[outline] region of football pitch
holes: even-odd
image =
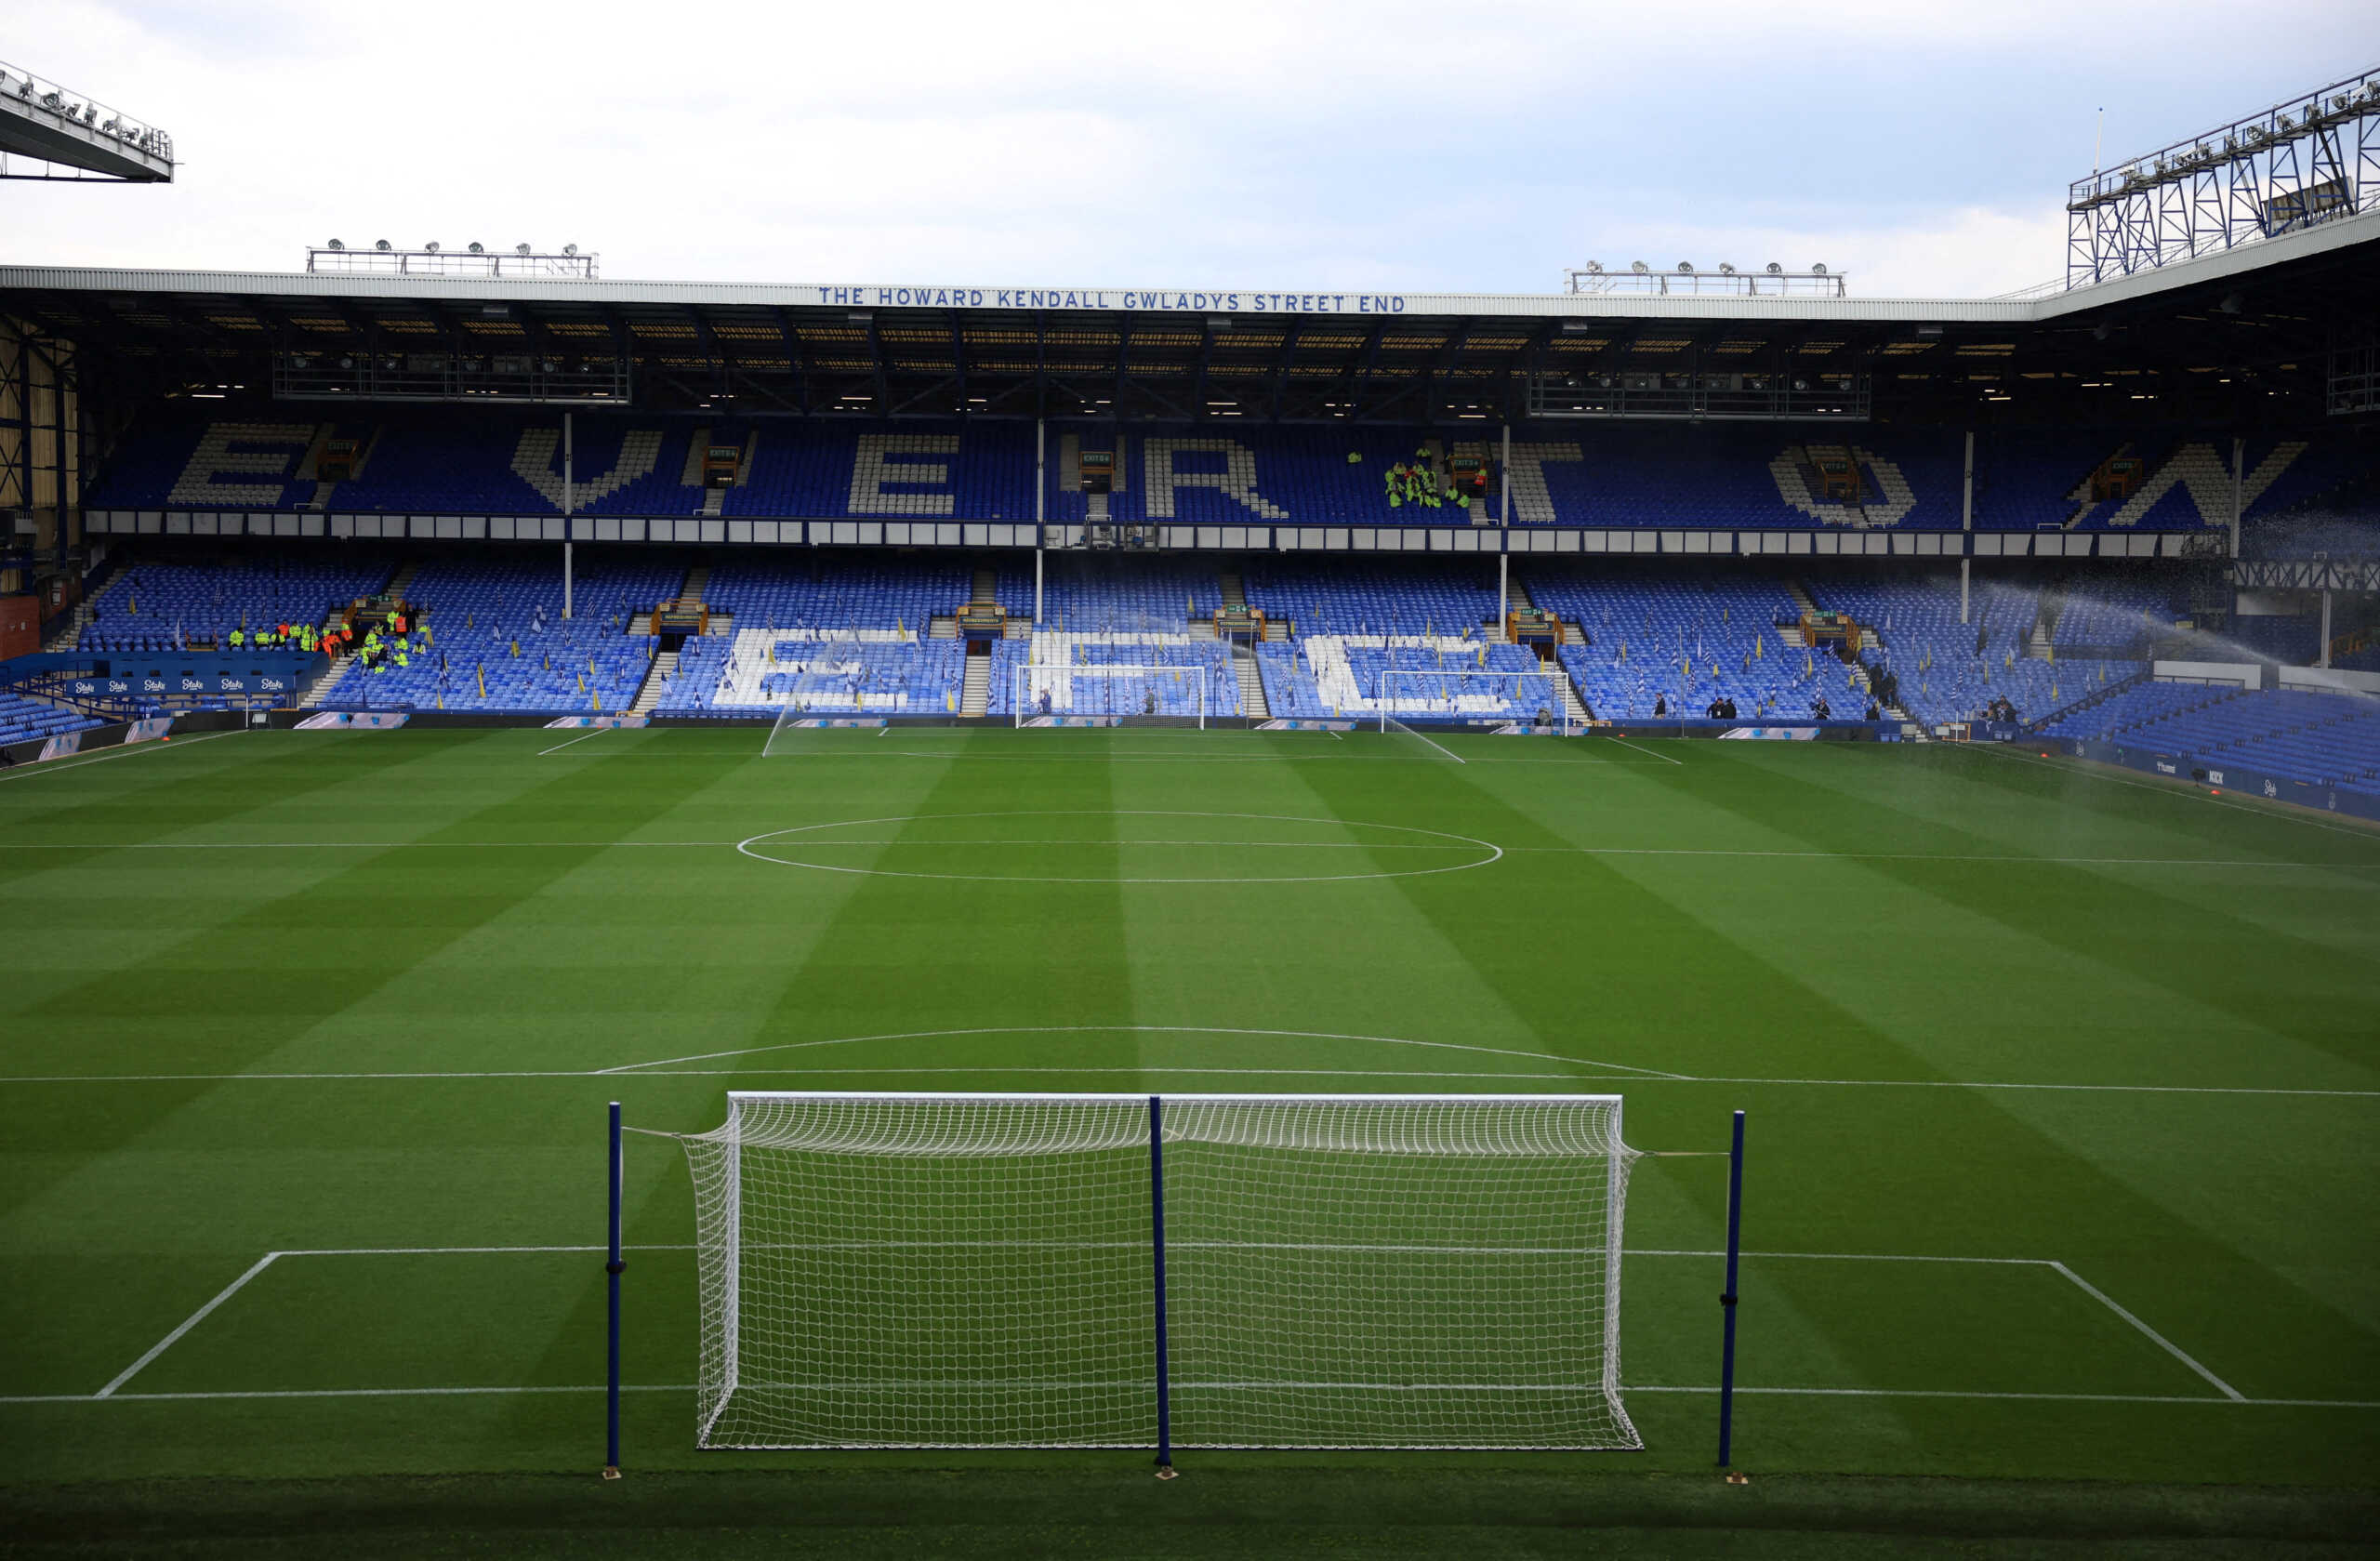
[[[714,1128],[729,1090],[1619,1093],[1637,1163],[1626,1213],[1621,1376],[1642,1453],[1185,1453],[1183,1469],[1375,1471],[1409,1492],[1440,1478],[1708,1472],[1713,1457],[1728,1116],[1749,1113],[1737,1463],[1759,1476],[1816,1474],[2369,1488],[2380,1396],[2380,833],[2013,751],[1948,747],[1176,731],[853,730],[793,734],[766,758],[760,729],[223,734],[0,774],[0,858],[10,992],[0,1076],[0,1374],[7,1482],[589,1473],[602,1462],[604,1103],[646,1130]],[[632,1138],[626,1169],[625,1464],[639,1473],[989,1467],[1054,1492],[1146,1474],[1144,1453],[698,1453],[693,1192],[675,1144]]]

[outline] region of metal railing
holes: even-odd
[[[1818,264],[1802,271],[1789,271],[1773,263],[1758,271],[1739,271],[1728,263],[1708,271],[1682,263],[1673,271],[1658,270],[1639,260],[1624,271],[1606,271],[1598,263],[1566,271],[1566,290],[1571,294],[1609,295],[1778,297],[1792,296],[1841,298],[1846,296],[1846,276]]]
[[[119,140],[132,150],[171,163],[173,159],[172,137],[152,125],[20,67],[0,60],[0,95],[20,107],[46,113],[61,125],[76,126]]]
[[[331,245],[308,248],[308,272],[340,274],[596,279],[599,273],[599,255],[578,253],[575,244],[557,253],[536,252],[524,244],[508,251],[492,251],[475,243],[459,251],[448,251],[434,244],[416,248],[397,248],[382,241],[368,248],[350,248],[335,240]]]

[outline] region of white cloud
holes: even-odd
[[[606,275],[792,280],[1050,276],[1110,283],[1506,290],[1547,288],[1585,258],[1827,258],[1853,271],[1861,292],[2001,291],[2056,272],[2064,236],[2024,196],[2053,205],[2082,148],[2101,75],[2081,63],[2117,42],[2161,114],[2188,80],[2250,73],[2239,49],[2210,50],[2203,36],[2237,19],[2210,0],[2000,1],[1991,7],[1841,0],[1818,24],[1791,7],[1701,14],[1554,0],[1477,0],[1454,11],[1418,0],[1211,0],[1198,7],[1053,0],[884,7],[586,0],[564,8],[504,0],[415,0],[401,12],[303,0],[51,0],[12,19],[11,57],[169,128],[188,164],[172,190],[13,185],[0,200],[0,260],[287,269],[310,241],[575,242],[604,253]],[[2288,0],[2269,7],[2257,41],[2279,51],[2380,33],[2368,1]],[[2277,56],[2267,70],[2286,86],[2321,71]],[[2254,101],[2191,110],[2173,133]]]

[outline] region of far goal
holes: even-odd
[[[1577,726],[1565,681],[1567,674],[1555,663],[1538,670],[1382,668],[1378,675],[1376,705],[1382,733],[1425,724],[1540,731],[1562,735],[1575,734]]]
[[[1207,726],[1211,714],[1238,714],[1236,703],[1224,710],[1219,684],[1232,674],[1208,662],[1133,665],[1094,663],[1031,663],[1013,668],[1011,707],[1015,726],[1128,725]]]
[[[1302,1448],[1633,1449],[1642,1444],[1621,1403],[1619,1346],[1622,1215],[1632,1161],[1618,1096],[1439,1097],[732,1092],[724,1126],[683,1140],[695,1181],[701,1322],[698,1444],[707,1448],[1119,1447]]]

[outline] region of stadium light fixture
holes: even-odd
[[[532,247],[528,243],[524,242],[515,245],[515,253],[520,256],[526,257],[532,254]]]
[[[1696,269],[1691,261],[1680,261],[1676,269],[1680,274],[1693,274]]]
[[[1770,275],[1781,275],[1783,269],[1780,263],[1772,260],[1765,266],[1765,272]]]
[[[392,244],[385,238],[375,242],[375,251],[382,253],[389,253],[392,251]]]
[[[1585,269],[1588,273],[1597,275],[1602,274],[1604,269],[1600,261],[1590,261]]]
[[[345,246],[342,241],[335,237],[328,241],[327,248],[334,252],[344,252]]]
[[[564,245],[562,253],[566,257],[575,257],[578,253],[578,246],[574,243]]]
[[[1733,263],[1722,261],[1718,268],[1720,274],[1731,276],[1738,272]]]
[[[425,253],[434,255],[440,253],[442,245],[436,241],[429,241],[424,244],[423,248]]]
[[[1813,263],[1811,268],[1812,275],[1822,276],[1829,274],[1829,268],[1822,262]]]
[[[472,255],[482,255],[485,253],[484,245],[480,241],[470,241],[468,245],[468,252]]]
[[[1637,274],[1644,274],[1648,273],[1649,268],[1647,264],[1641,260],[1632,262],[1632,271]]]

